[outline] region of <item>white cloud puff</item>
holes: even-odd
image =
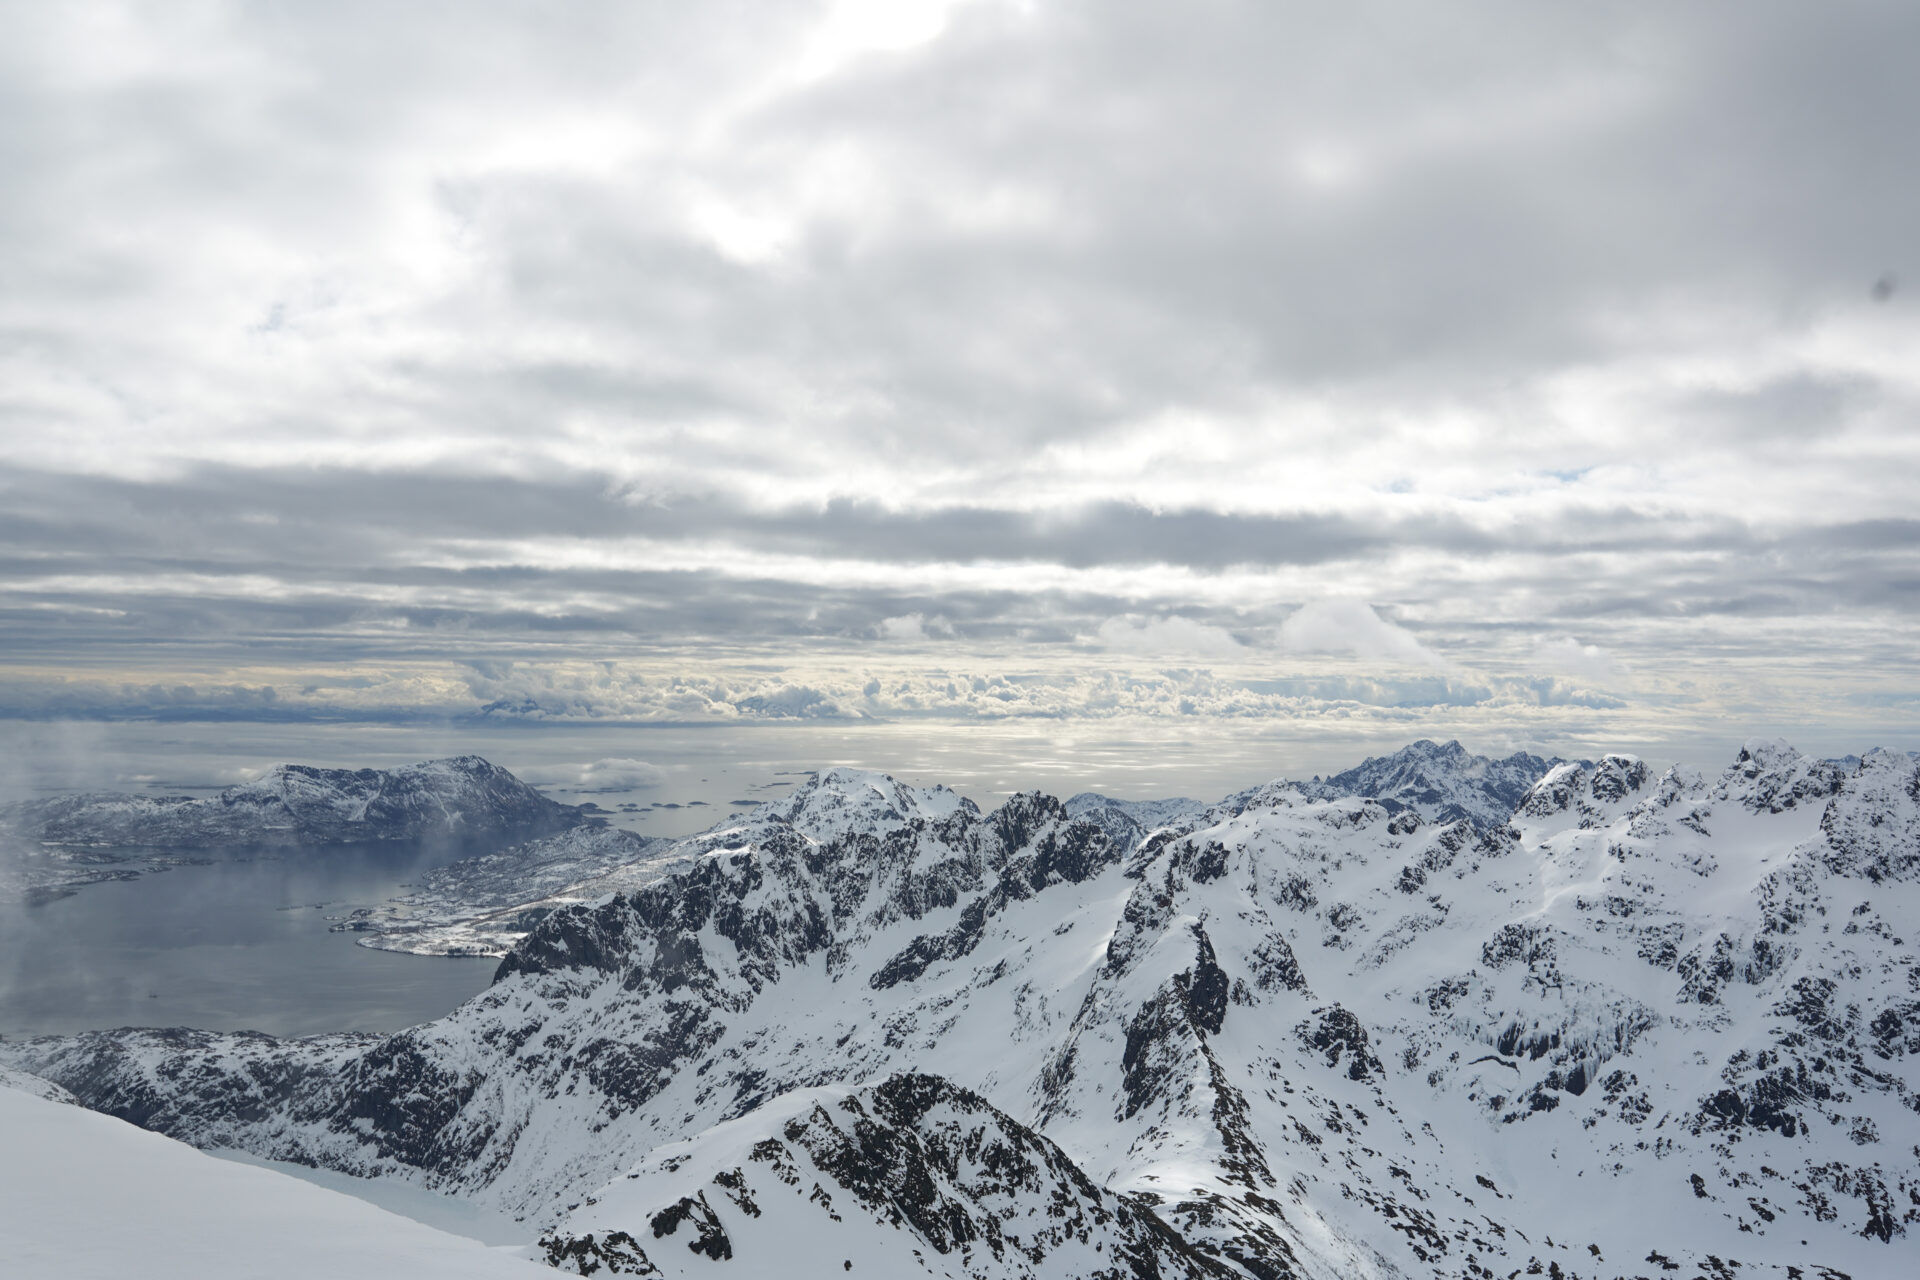
[[[1245,655],[1247,650],[1224,629],[1180,616],[1150,617],[1129,615],[1108,619],[1099,626],[1095,638],[1104,649],[1115,652],[1170,657],[1228,658]]]
[[[941,617],[930,618],[918,612],[884,618],[876,627],[879,637],[886,640],[912,642],[938,637],[950,637],[953,631],[951,624]]]
[[[1532,658],[1536,667],[1558,674],[1566,675],[1591,685],[1603,687],[1616,687],[1628,681],[1630,669],[1607,650],[1597,645],[1584,644],[1572,636],[1563,635],[1555,637],[1541,637],[1534,646]]]
[[[1441,656],[1424,646],[1410,631],[1381,618],[1367,602],[1353,599],[1330,599],[1307,603],[1285,620],[1279,629],[1280,647],[1292,653],[1350,653],[1357,657],[1442,668],[1449,665]]]

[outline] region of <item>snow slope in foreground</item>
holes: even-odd
[[[29,1093],[11,1072],[0,1092],[0,1125],[8,1157],[0,1165],[0,1275],[22,1278],[184,1280],[253,1280],[268,1275],[287,1280],[344,1276],[404,1276],[411,1280],[528,1280],[553,1273],[512,1251],[492,1249],[275,1172],[223,1161],[113,1118]]]

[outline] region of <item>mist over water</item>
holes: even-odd
[[[489,959],[421,957],[381,952],[353,945],[352,934],[329,933],[329,918],[382,901],[422,867],[445,857],[387,850],[345,848],[258,855],[211,852],[208,863],[147,872],[135,880],[98,883],[41,906],[0,905],[0,1034],[10,1038],[127,1026],[183,1026],[214,1030],[256,1030],[286,1037],[341,1030],[391,1031],[438,1017],[486,987],[497,962]]]

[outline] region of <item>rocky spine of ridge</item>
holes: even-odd
[[[1920,774],[1910,758],[1870,752],[1852,770],[1755,742],[1715,777],[1614,756],[1546,772],[1501,826],[1429,822],[1362,797],[1313,798],[1292,785],[1216,808],[1131,848],[1045,795],[1020,795],[994,811],[843,770],[678,846],[684,867],[637,891],[553,911],[503,960],[494,987],[444,1020],[397,1035],[284,1040],[177,1032],[118,1032],[0,1047],[0,1059],[58,1082],[88,1104],[195,1142],[461,1190],[525,1215],[566,1251],[586,1237],[724,1276],[721,1261],[687,1245],[724,1236],[739,1250],[776,1226],[755,1183],[764,1223],[718,1189],[742,1126],[780,1142],[804,1090],[856,1091],[905,1071],[938,1076],[1054,1146],[1097,1188],[1153,1212],[1204,1265],[1247,1277],[1737,1275],[1883,1274],[1920,1219],[1920,974],[1908,928],[1920,915]],[[921,1232],[900,1273],[1026,1275],[1042,1269]],[[1005,1175],[948,1185],[981,1232]],[[867,1243],[907,1230],[846,1213],[842,1194],[818,1178],[841,1223]],[[651,1215],[686,1200],[675,1230],[654,1237]],[[690,1161],[673,1169],[644,1162],[673,1143]],[[646,1182],[647,1204],[620,1197]]]
[[[1239,1272],[1190,1248],[1141,1197],[1117,1194],[1095,1184],[1060,1148],[970,1091],[927,1073],[905,1072],[861,1088],[801,1090],[694,1140],[658,1147],[540,1244],[551,1266],[579,1274],[700,1275],[722,1261],[747,1271],[792,1274],[808,1267],[831,1274],[836,1264],[857,1274],[909,1275],[938,1264],[946,1275],[982,1280],[1009,1274],[1074,1276],[1094,1280],[1230,1280]]]

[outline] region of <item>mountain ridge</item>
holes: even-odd
[[[297,1042],[193,1032],[121,1032],[0,1046],[0,1059],[55,1081],[91,1105],[193,1141],[463,1191],[525,1216],[573,1267],[622,1231],[657,1270],[665,1237],[749,1249],[771,1225],[727,1197],[736,1166],[761,1207],[773,1189],[739,1160],[682,1182],[646,1154],[677,1142],[717,1153],[724,1127],[763,1113],[766,1141],[788,1142],[772,1108],[802,1089],[873,1089],[905,1072],[936,1076],[1002,1115],[1001,1145],[1045,1139],[1094,1186],[1148,1208],[1193,1254],[1184,1273],[1276,1276],[1665,1275],[1666,1261],[1707,1274],[1873,1274],[1919,1218],[1920,978],[1901,921],[1920,918],[1920,773],[1908,757],[1871,751],[1853,771],[1756,740],[1713,777],[1615,755],[1548,768],[1501,826],[1422,820],[1372,799],[1273,786],[1127,842],[1037,792],[992,809],[845,769],[676,845],[682,864],[654,884],[553,910],[506,955],[489,990],[442,1020],[392,1036],[330,1036]],[[959,1251],[990,1233],[992,1191],[983,1183],[949,1204],[961,1236],[874,1221],[871,1232],[909,1232],[925,1274],[1052,1274],[1049,1261]],[[848,1215],[802,1197],[785,1222],[841,1232]],[[721,1276],[724,1260],[675,1245],[674,1268]],[[835,1207],[856,1190],[815,1163],[809,1176]],[[1026,1197],[1068,1194],[1066,1166]],[[658,1204],[615,1192],[645,1182]],[[650,1237],[660,1213],[681,1226]]]

